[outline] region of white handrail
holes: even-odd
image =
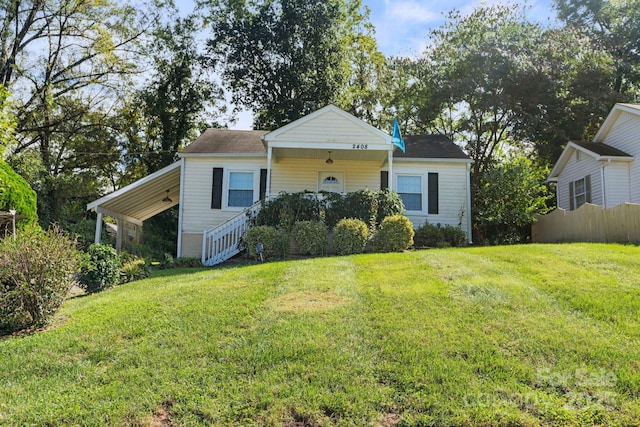
[[[249,221],[260,209],[262,202],[258,201],[251,206],[214,228],[203,232],[202,256],[201,261],[204,266],[212,266],[224,262],[240,252],[238,245],[249,227]]]

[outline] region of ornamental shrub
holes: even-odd
[[[439,248],[446,247],[462,247],[467,245],[467,235],[462,229],[449,225],[441,226],[425,223],[426,224],[415,231],[414,242],[414,247],[418,248],[431,247],[435,247]]]
[[[79,280],[79,286],[87,292],[92,293],[98,292],[118,284],[120,277],[120,259],[115,249],[110,246],[98,243],[94,243],[88,247],[87,252],[88,258],[87,265],[83,267]]]
[[[25,217],[19,221],[17,225],[21,226],[33,223],[37,220],[36,205],[36,193],[29,185],[26,180],[19,175],[6,163],[0,159],[0,210],[7,211],[12,210],[16,210],[17,214]]]
[[[53,228],[45,232],[37,226],[32,225],[24,228],[17,235],[16,239],[6,238],[0,242],[0,330],[11,332],[27,328],[41,326],[47,324],[62,304],[74,283],[74,274],[80,270],[81,253],[76,249],[76,241],[63,234],[58,228]]]
[[[325,254],[328,241],[328,233],[324,223],[317,221],[301,221],[296,222],[292,230],[292,236],[297,243],[301,254],[307,254],[313,256]]]
[[[125,262],[124,261],[120,269],[120,283],[126,283],[145,278],[149,277],[150,273],[150,270],[144,259],[135,257]]]
[[[346,218],[339,221],[334,229],[333,240],[333,247],[338,255],[344,255],[362,253],[368,240],[369,230],[365,222],[359,219],[350,218]]]
[[[284,258],[289,254],[289,239],[288,234],[284,231],[271,226],[256,226],[251,228],[247,231],[246,240],[247,248],[248,252],[251,257],[260,258],[257,252],[257,247],[258,243],[262,243],[263,249],[263,259]]]
[[[414,232],[412,223],[408,218],[402,215],[392,215],[383,219],[377,232],[374,241],[376,247],[385,252],[395,251],[399,251],[407,249],[413,245],[413,240]]]
[[[261,209],[254,221],[254,225],[260,226],[264,225],[278,227],[289,231],[297,221],[317,221],[321,218],[320,214],[323,204],[314,193],[309,193],[301,192],[299,193],[280,193],[277,198],[267,201]]]

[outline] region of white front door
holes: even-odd
[[[344,172],[319,172],[318,191],[334,192],[339,193],[344,193]]]

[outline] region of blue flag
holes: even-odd
[[[399,125],[396,119],[394,119],[392,134],[392,144],[397,146],[401,149],[404,154],[405,151],[405,144],[403,139],[402,139],[400,130]]]

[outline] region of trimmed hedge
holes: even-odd
[[[448,225],[442,227],[427,223],[415,231],[414,242],[414,247],[418,248],[431,247],[441,248],[446,247],[462,247],[468,245],[467,235],[462,229]]]
[[[260,258],[257,252],[257,246],[260,242],[263,247],[263,259],[284,258],[289,254],[289,237],[287,233],[282,230],[269,226],[257,226],[251,228],[247,231],[246,240],[248,253],[251,257]]]
[[[292,230],[292,236],[298,245],[300,253],[315,256],[325,254],[328,241],[328,233],[327,229],[323,223],[318,221],[301,221],[296,222]]]
[[[406,250],[413,245],[413,240],[414,232],[412,223],[408,218],[402,215],[392,215],[383,219],[379,229],[376,234],[374,241],[376,247],[385,252]]]
[[[333,242],[333,247],[338,255],[344,255],[361,253],[363,252],[369,236],[369,230],[365,222],[359,219],[351,218],[346,218],[339,221],[334,229]]]

